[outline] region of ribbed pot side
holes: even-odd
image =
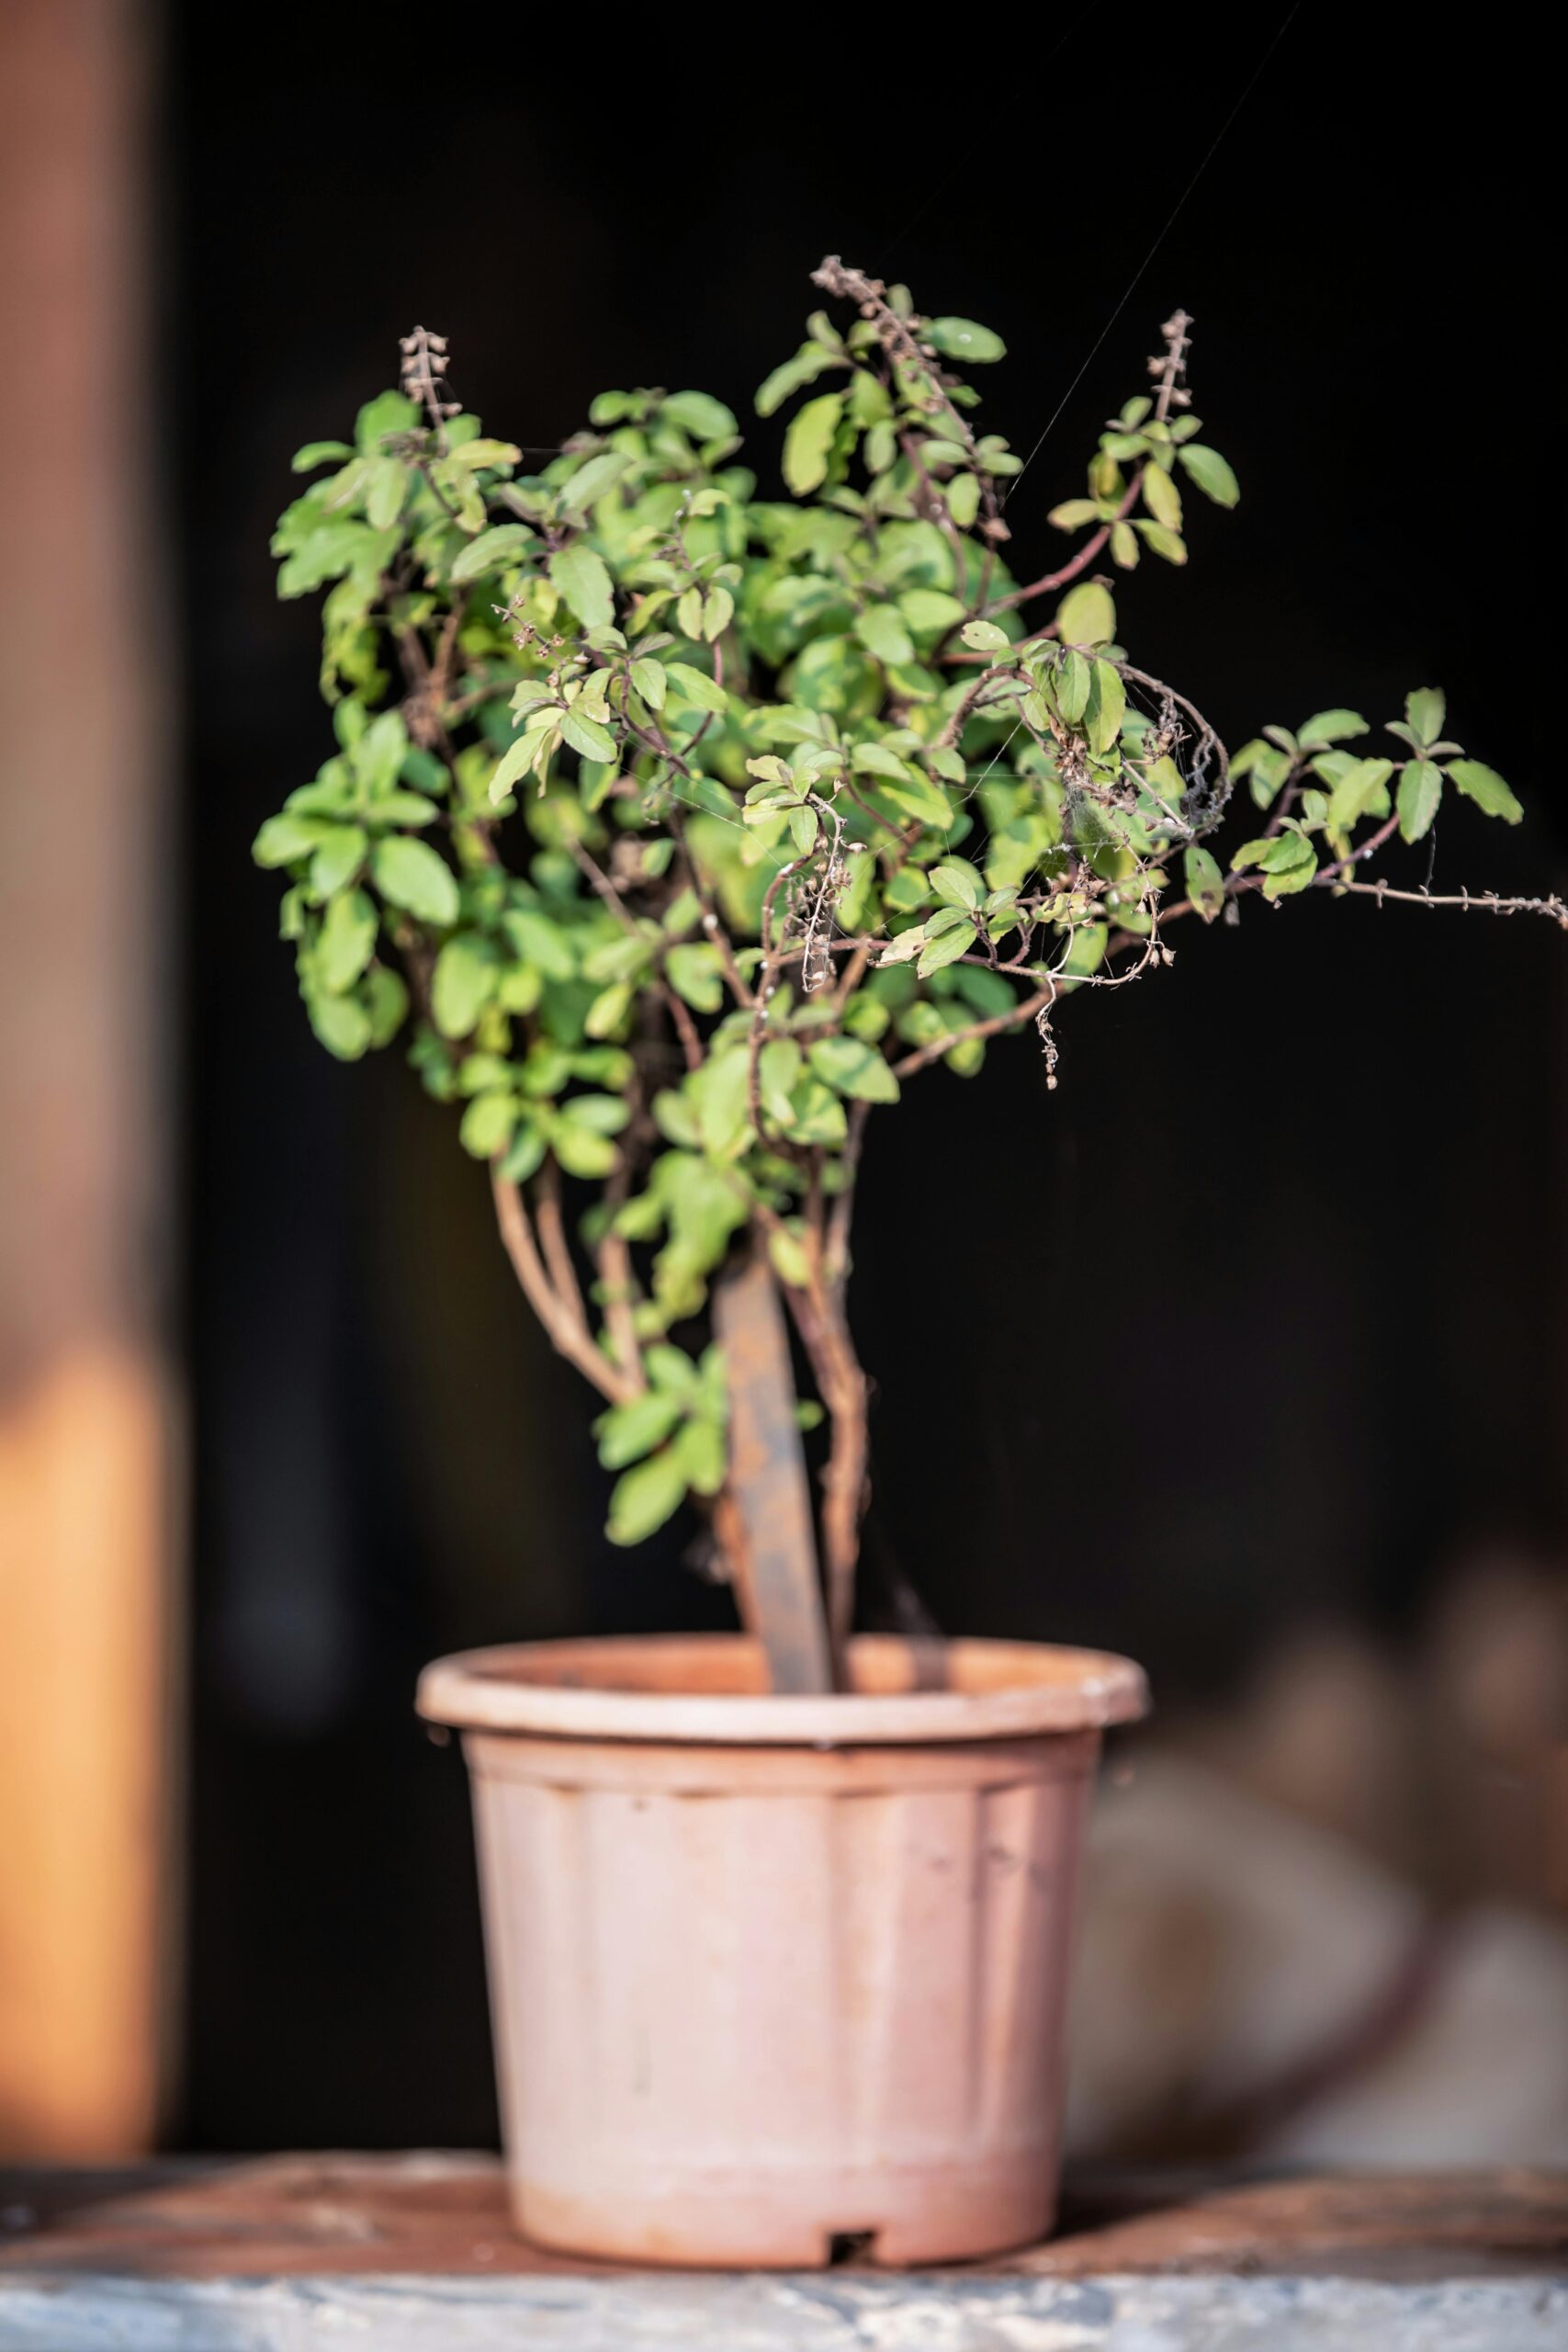
[[[542,2246],[642,2262],[794,2267],[824,2265],[847,2246],[894,2266],[976,2256],[1041,2237],[1055,2213],[1063,2097],[1065,2007],[1083,1826],[1103,1726],[1144,1712],[1144,1678],[1127,1660],[1030,1644],[957,1643],[938,1652],[876,1636],[854,1644],[854,1693],[823,1699],[762,1696],[760,1657],[740,1638],[532,1645],[440,1662],[421,1679],[421,1712],[461,1727],[472,1780],[508,2175],[518,2225]]]

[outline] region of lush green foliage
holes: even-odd
[[[1512,822],[1520,811],[1505,783],[1445,739],[1442,695],[1413,694],[1387,756],[1363,754],[1361,718],[1334,709],[1227,754],[1201,716],[1121,648],[1112,587],[1092,564],[1186,563],[1186,500],[1236,503],[1236,481],[1188,407],[1185,318],[1170,321],[1151,379],[1100,435],[1086,489],[1050,517],[1077,546],[1039,580],[1014,579],[1004,503],[1021,461],[971,422],[977,397],[955,368],[1001,357],[999,339],[970,321],[919,318],[906,296],[829,262],[817,279],[849,312],[842,327],[823,311],[756,399],[764,417],[795,401],[783,447],[787,498],[760,496],[730,409],[705,392],[613,391],[540,474],[447,399],[440,339],[407,339],[402,385],[361,410],[354,444],[311,444],[294,462],[321,475],[280,521],[281,594],[326,591],[321,684],[333,707],[337,750],[259,833],[256,857],[289,877],[282,913],[310,1018],[324,1046],[350,1060],[412,1025],[412,1057],[431,1091],[459,1105],[463,1146],[493,1167],[515,1262],[553,1335],[606,1394],[603,1456],[619,1473],[611,1532],[630,1543],[725,1479],[723,1365],[675,1343],[739,1232],[763,1232],[833,1413],[859,1410],[839,1360],[851,1191],[863,1118],[929,1063],[973,1074],[995,1035],[1035,1023],[1053,1064],[1052,1009],[1076,989],[1120,985],[1164,959],[1168,921],[1189,910],[1209,922],[1246,894],[1355,889],[1372,849],[1428,832],[1446,786]],[[598,1279],[585,1304],[560,1224],[561,1175],[595,1187],[581,1227]],[[1268,821],[1223,865],[1206,846],[1238,775]]]

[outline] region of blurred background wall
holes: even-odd
[[[153,2129],[177,1966],[171,1751],[180,1720],[173,1663],[176,1549],[166,1269],[175,1240],[172,1073],[177,1052],[173,716],[175,695],[164,569],[171,533],[154,500],[152,130],[158,65],[146,21],[104,0],[17,0],[0,9],[0,312],[6,320],[5,427],[0,432],[0,2147],[95,2154],[144,2142]]]
[[[1013,508],[1023,561],[1048,538],[1100,421],[1139,384],[1156,323],[1179,300],[1196,315],[1195,401],[1244,500],[1198,518],[1185,576],[1148,564],[1119,592],[1126,636],[1235,741],[1348,702],[1394,717],[1405,689],[1445,684],[1456,733],[1511,778],[1530,820],[1519,833],[1445,812],[1430,869],[1435,887],[1562,885],[1566,839],[1554,700],[1542,678],[1558,561],[1554,291],[1540,277],[1534,224],[1551,154],[1543,78],[1513,39],[1416,43],[1402,20],[1309,5],[1231,119],[1286,14],[1096,7],[1034,21],[859,31],[795,18],[763,30],[771,49],[671,19],[650,30],[277,1],[243,17],[172,0],[10,0],[1,11],[11,310],[29,351],[49,322],[96,389],[73,405],[14,367],[5,448],[5,1442],[24,1447],[80,1330],[134,1336],[130,1497],[72,1535],[103,1591],[166,1610],[171,1504],[157,1501],[160,1224],[175,1252],[193,1407],[186,1696],[160,1710],[144,1634],[113,1635],[142,1755],[171,1729],[188,1766],[181,1866],[106,1899],[99,1949],[152,1952],[146,1907],[188,1883],[186,1929],[154,1972],[174,2003],[166,2134],[183,2144],[470,2143],[494,2134],[470,1847],[459,1761],[431,1751],[409,1711],[418,1665],[438,1649],[550,1632],[729,1623],[677,1528],[629,1558],[604,1544],[589,1398],[557,1364],[507,1283],[483,1185],[397,1060],[332,1065],[310,1040],[248,842],[283,793],[315,771],[329,732],[315,688],[316,613],[277,604],[266,548],[291,452],[392,379],[396,337],[418,318],[452,337],[454,382],[492,430],[547,447],[610,384],[702,386],[742,412],[812,303],[806,273],[827,249],[910,281],[925,305],[994,325],[1010,348],[985,385],[987,421],[1025,450],[1061,408]],[[1136,1894],[1117,1954],[1145,2005],[1151,1970],[1168,1995],[1165,2057],[1150,2044],[1118,2089],[1112,2049],[1083,2130],[1100,2144],[1246,2140],[1248,2065],[1265,2076],[1299,2058],[1259,2022],[1256,2051],[1215,2074],[1241,1930],[1190,1866],[1151,1908],[1150,1852],[1169,1854],[1168,1800],[1194,1826],[1230,1823],[1234,1855],[1277,1846],[1281,1821],[1330,1841],[1328,1896],[1264,1953],[1313,1936],[1359,1954],[1345,2015],[1370,2018],[1413,1981],[1433,1923],[1490,1904],[1551,1939],[1568,1896],[1563,1620],[1565,942],[1547,925],[1295,903],[1181,944],[1175,970],[1066,1012],[1049,1098],[1029,1044],[964,1084],[943,1071],[872,1124],[852,1300],[877,1385],[867,1617],[910,1581],[944,1627],[1061,1636],[1130,1649],[1148,1663],[1163,1706],[1156,1741],[1113,1816]],[[68,1415],[8,1494],[0,1983],[41,1913],[27,1855],[41,1840],[74,1884],[92,1835],[55,1799],[31,1706],[52,1625],[117,1626],[118,1603],[69,1581],[48,1497],[96,1493],[121,1441]],[[173,635],[160,635],[158,570],[124,582],[130,533],[169,550]],[[65,249],[46,226],[81,204],[120,242]],[[107,1305],[29,1305],[34,1290],[85,1285],[100,1249]],[[39,1057],[82,1130],[37,1114]]]

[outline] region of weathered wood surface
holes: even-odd
[[[186,2278],[305,2275],[495,2276],[584,2274],[597,2266],[530,2248],[511,2229],[498,2162],[459,2153],[402,2155],[289,2155],[215,2163],[173,2162],[128,2170],[0,2171],[0,2281],[39,2270]],[[1390,2280],[1513,2274],[1568,2278],[1568,2175],[1522,2168],[1497,2172],[1235,2177],[1165,2173],[1081,2176],[1065,2199],[1061,2232],[1047,2243],[954,2276],[1083,2278],[1109,2273],[1346,2275]]]
[[[794,2277],[636,2271],[554,2260],[525,2245],[509,2231],[498,2166],[482,2157],[425,2154],[399,2158],[320,2156],[156,2166],[137,2172],[0,2174],[0,2352],[300,2352],[353,2343],[391,2352],[1560,2352],[1568,2339],[1568,2178],[1524,2169],[1484,2175],[1227,2179],[1166,2175],[1081,2180],[1068,2203],[1062,2235],[1000,2263],[906,2277],[846,2268]]]

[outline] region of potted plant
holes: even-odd
[[[288,875],[282,922],[317,1035],[344,1060],[412,1033],[411,1059],[489,1174],[503,1247],[551,1341],[598,1392],[613,1541],[632,1545],[689,1503],[737,1597],[742,1636],[539,1644],[441,1661],[421,1681],[422,1712],[462,1729],[474,1781],[506,2134],[517,2220],[544,2244],[646,2259],[812,2265],[853,2244],[895,2263],[982,2254],[1042,2233],[1055,2198],[1066,1964],[1082,1812],[1102,1730],[1143,1710],[1144,1679],[1127,1660],[1041,1645],[855,1636],[853,1583],[868,1473],[867,1385],[845,1309],[856,1172],[869,1115],[931,1068],[972,1075],[995,1039],[1032,1031],[1052,1072],[1061,1006],[1169,965],[1168,930],[1307,891],[1440,904],[1372,869],[1378,852],[1423,840],[1446,793],[1516,822],[1510,787],[1447,737],[1442,695],[1418,690],[1373,752],[1359,714],[1332,708],[1228,752],[1210,720],[1118,644],[1113,569],[1185,561],[1184,500],[1235,503],[1237,484],[1190,408],[1186,315],[1167,322],[1148,381],[1101,434],[1085,489],[1050,516],[1073,545],[1037,578],[1015,576],[1006,502],[1024,466],[998,435],[977,433],[964,368],[1003,356],[998,336],[829,258],[813,277],[831,304],[756,397],[762,416],[796,401],[783,446],[786,498],[760,496],[729,408],[700,392],[611,391],[540,474],[457,404],[442,338],[418,328],[402,344],[401,385],[361,410],[355,441],[304,448],[296,469],[331,468],[284,514],[276,543],[286,597],[326,588],[322,673],[338,748],[258,835],[257,859]],[[1253,825],[1223,864],[1208,844],[1244,780]]]

